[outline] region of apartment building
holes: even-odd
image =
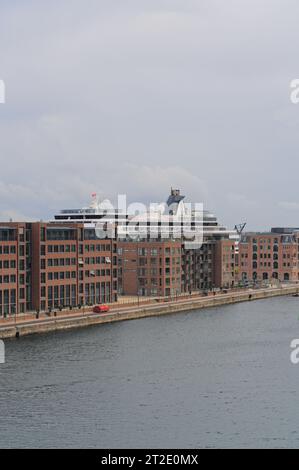
[[[5,316],[21,312],[25,312],[31,305],[31,292],[30,287],[31,283],[30,270],[31,266],[30,262],[29,243],[30,235],[28,231],[26,223],[0,223],[0,316]]]
[[[90,206],[82,209],[65,209],[55,216],[55,222],[14,223],[0,223],[0,316],[31,311],[41,311],[116,301],[118,295],[161,296],[174,296],[184,292],[210,289],[214,287],[229,287],[234,285],[234,238],[237,233],[222,226],[211,212],[200,210],[196,205],[184,204],[184,197],[178,189],[172,189],[165,205],[159,205],[154,211],[150,210],[136,216],[130,215],[118,208],[114,209],[108,201],[100,201],[94,197]],[[138,228],[138,242],[135,236]],[[188,223],[183,215],[188,217]]]
[[[208,236],[204,241],[201,247],[195,250],[188,250],[182,247],[182,292],[189,292],[199,290],[206,290],[214,288],[226,288],[233,287],[235,283],[235,241],[228,238],[223,238],[217,239],[212,236]]]
[[[118,290],[119,294],[124,295],[154,296],[174,296],[181,293],[181,277],[182,273],[181,260],[181,241],[149,241],[118,241]]]
[[[213,283],[216,288],[227,288],[234,287],[235,283],[235,241],[228,239],[221,239],[215,241],[213,245]]]
[[[265,281],[277,280],[281,282],[295,281],[299,281],[299,229],[293,228],[272,228],[270,232],[258,232],[247,233],[243,235],[239,244],[239,249],[237,273],[237,279],[239,282],[252,281],[260,282]]]
[[[210,289],[213,285],[213,250],[212,243],[204,243],[199,249],[189,250],[182,247],[182,291],[187,293],[193,291]]]
[[[97,303],[104,303],[116,300],[117,294],[117,258],[116,245],[113,240],[97,238],[95,230],[86,228],[83,224],[72,224],[34,223],[32,227],[32,289],[33,309],[42,311],[67,306],[74,307],[78,305],[93,305]]]
[[[114,302],[117,298],[117,246],[115,241],[108,239],[98,239],[94,228],[88,228],[82,224],[60,224],[36,222],[38,223],[14,223],[0,224],[0,315],[6,315],[31,311],[50,311],[54,309],[66,307],[72,308],[79,305],[93,305],[99,303]]]
[[[208,290],[214,288],[226,288],[233,287],[235,282],[235,270],[234,241],[227,239],[214,240],[210,239],[204,243],[199,249],[191,250],[185,248],[181,240],[158,241],[118,242],[118,291],[120,295],[159,296],[173,296],[183,293]]]

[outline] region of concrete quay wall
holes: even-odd
[[[0,338],[12,338],[31,334],[44,333],[75,328],[79,328],[88,326],[142,318],[146,317],[163,315],[218,306],[231,304],[246,301],[251,301],[270,298],[278,296],[299,294],[299,286],[297,286],[271,289],[263,289],[222,294],[218,294],[214,296],[201,297],[176,301],[172,302],[168,302],[137,307],[121,308],[117,311],[112,311],[106,314],[98,314],[87,313],[83,315],[75,316],[71,314],[62,317],[41,319],[28,321],[19,321],[14,324],[0,325]]]

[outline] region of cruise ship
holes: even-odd
[[[172,189],[166,203],[152,205],[141,213],[134,214],[134,204],[127,209],[120,204],[115,208],[108,199],[100,200],[96,194],[92,194],[92,200],[89,206],[78,209],[64,209],[54,216],[55,222],[82,223],[87,227],[96,229],[99,238],[116,238],[121,240],[132,239],[136,240],[157,239],[183,239],[186,248],[190,249],[199,247],[209,238],[219,239],[224,238],[237,239],[239,234],[234,230],[230,230],[219,223],[216,216],[207,210],[203,210],[202,204],[186,203],[179,189]]]

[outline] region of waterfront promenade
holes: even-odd
[[[113,322],[174,313],[185,311],[225,305],[239,302],[250,301],[284,295],[291,295],[299,293],[299,284],[272,288],[247,289],[241,290],[229,291],[225,293],[216,293],[205,296],[197,294],[187,295],[174,300],[166,299],[161,299],[152,301],[148,300],[137,303],[132,302],[129,304],[119,302],[111,305],[111,309],[108,313],[94,314],[90,308],[84,310],[60,311],[52,312],[51,315],[43,313],[37,319],[35,314],[26,314],[0,320],[0,338],[17,337],[30,334],[47,332]]]

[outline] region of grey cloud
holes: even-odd
[[[197,1],[193,0],[103,1],[63,0],[50,2],[33,1],[4,3],[0,18],[0,78],[4,78],[7,86],[7,105],[0,107],[0,153],[1,157],[0,192],[0,218],[6,217],[9,212],[39,219],[49,217],[61,207],[86,204],[92,191],[96,191],[112,199],[118,192],[127,192],[129,198],[147,200],[160,199],[167,194],[170,185],[180,186],[186,195],[203,202],[230,226],[247,219],[249,228],[264,228],[279,224],[298,225],[294,211],[286,211],[279,201],[297,201],[299,107],[291,104],[289,98],[289,81],[299,75],[297,58],[299,4],[293,0]]]

